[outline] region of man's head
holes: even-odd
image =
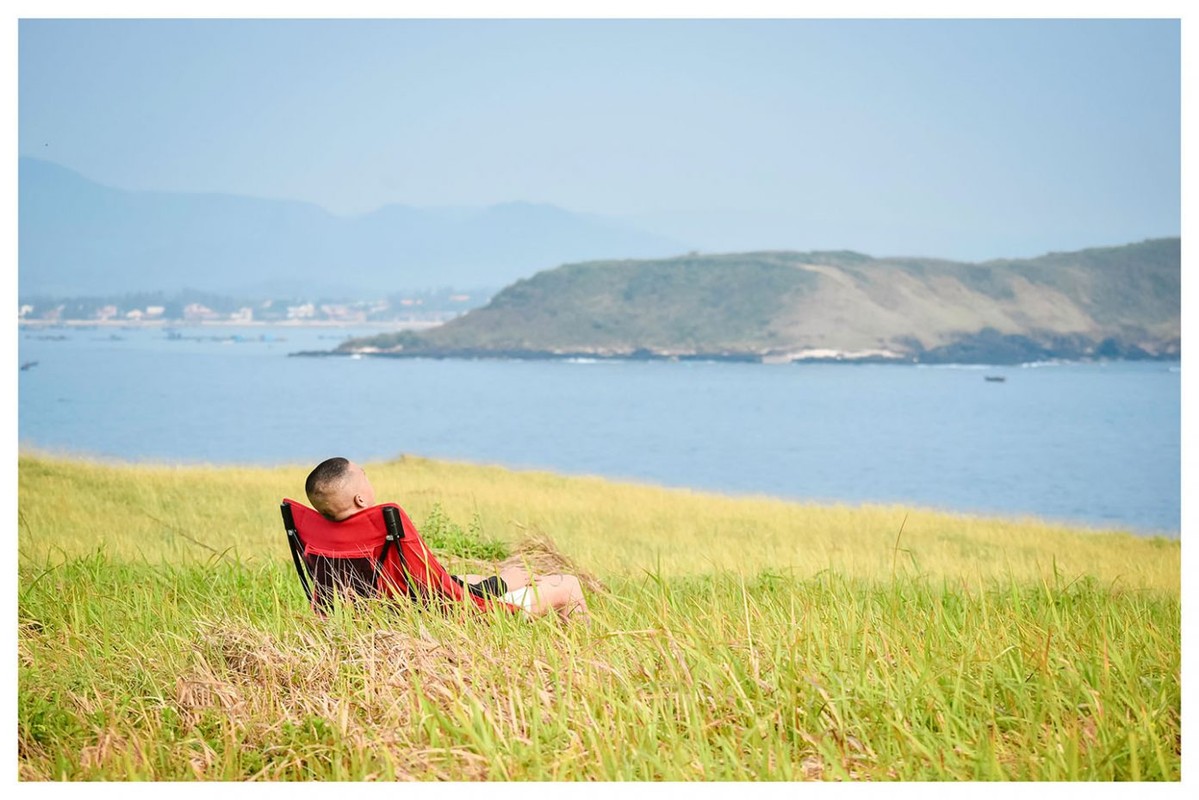
[[[307,479],[305,487],[310,504],[325,517],[334,521],[339,521],[375,504],[374,490],[363,469],[346,458],[337,457],[325,460],[312,470]]]

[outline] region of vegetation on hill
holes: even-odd
[[[287,552],[277,503],[299,492],[308,467],[264,469],[110,465],[24,455],[19,461],[17,765],[21,780],[1179,780],[1181,765],[1180,542],[892,507],[821,507],[405,458],[368,467],[380,496],[400,501],[455,569],[483,569],[478,560],[522,551],[526,537],[550,539],[597,578],[590,590],[591,626],[423,612],[407,604],[341,610],[322,623],[307,608]]]
[[[1177,357],[1180,351],[1181,303],[1180,239],[1175,238],[1019,260],[971,264],[929,259],[897,258],[877,259],[851,252],[771,252],[719,255],[695,255],[656,261],[609,261],[569,264],[506,287],[486,306],[427,332],[389,334],[347,341],[341,352],[381,352],[394,355],[583,354],[602,356],[716,356],[789,359],[848,357],[929,361],[952,360],[972,351],[1001,361],[1051,357]]]

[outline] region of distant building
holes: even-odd
[[[315,305],[311,303],[306,303],[295,306],[288,306],[287,313],[287,318],[295,320],[304,319],[310,319],[314,317],[316,312]]]
[[[323,304],[320,309],[322,315],[329,320],[341,322],[360,322],[365,320],[366,316],[365,310],[356,307],[343,304]]]
[[[34,307],[31,305],[21,305],[19,311],[19,318],[24,318],[34,310]]]
[[[145,310],[145,318],[152,318],[161,317],[165,312],[165,306],[155,306],[147,306]]]
[[[233,322],[238,322],[245,323],[252,322],[254,314],[253,309],[249,307],[243,307],[231,313],[229,319]]]
[[[106,305],[97,309],[94,314],[94,318],[100,321],[106,321],[114,317],[118,314],[118,308],[114,305]]]
[[[125,314],[126,319],[133,322],[141,322],[145,314],[139,309],[133,309]]]
[[[185,306],[183,310],[183,316],[186,321],[194,322],[198,321],[215,320],[219,318],[219,314],[206,306],[198,303],[192,303]]]

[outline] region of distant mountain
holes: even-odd
[[[684,245],[605,218],[574,213],[549,205],[511,203],[482,208],[420,208],[392,205],[363,216],[337,217],[309,203],[215,194],[133,191],[105,187],[54,163],[22,156],[19,165],[19,288],[22,295],[71,296],[191,288],[217,292],[300,291],[359,296],[442,286],[497,287],[565,262],[599,258],[669,256],[689,249]]]
[[[518,281],[495,296],[489,304],[428,332],[386,335],[347,342],[340,351],[388,352],[394,355],[578,355],[632,357],[716,357],[776,360],[847,359],[999,363],[1054,358],[1109,357],[1177,357],[1181,348],[1180,239],[1172,237],[1118,247],[1049,254],[1034,259],[963,263],[933,259],[878,259],[852,252],[769,252],[570,264]]]

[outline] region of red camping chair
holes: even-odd
[[[389,598],[406,597],[423,604],[472,603],[475,610],[486,611],[497,607],[512,611],[521,611],[519,607],[497,600],[477,596],[453,579],[425,544],[407,514],[397,504],[389,503],[365,509],[340,522],[330,521],[310,507],[290,499],[283,499],[281,511],[294,563],[302,585],[314,611],[322,615],[329,609],[336,594]]]

